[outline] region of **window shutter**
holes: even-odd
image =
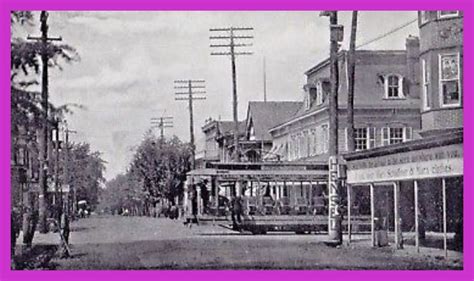
[[[405,127],[404,130],[404,141],[407,141],[412,140],[413,136],[412,137],[413,132],[412,131],[412,127]]]
[[[389,133],[390,135],[389,129],[391,128],[387,127],[383,127],[381,133],[382,137],[382,141],[381,145],[383,146],[391,144],[390,143],[390,137]]]
[[[399,88],[399,97],[402,98],[406,97],[406,93],[407,95],[409,92],[409,87],[408,80],[405,79],[405,77],[401,76],[398,78],[400,79]]]
[[[348,128],[346,127],[344,131],[345,133],[345,150],[348,151],[349,151],[348,143],[349,141],[348,136],[349,138],[348,133]]]

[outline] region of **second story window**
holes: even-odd
[[[366,150],[368,147],[368,141],[367,128],[356,128],[354,131],[354,138],[355,150],[357,151],[362,150]]]
[[[440,60],[439,64],[440,72],[440,98],[441,106],[445,107],[454,106],[461,106],[460,82],[459,71],[460,70],[459,63],[459,54],[441,54],[439,58]]]
[[[422,91],[423,95],[423,110],[427,110],[431,108],[431,103],[430,82],[431,77],[430,72],[430,67],[426,60],[424,58],[422,61],[422,75],[423,87]]]
[[[329,134],[328,125],[323,125],[321,126],[322,140],[321,149],[323,153],[324,153],[328,152],[329,148]]]
[[[423,24],[429,21],[430,12],[428,11],[420,11],[420,24]]]
[[[404,142],[412,139],[412,128],[410,127],[383,127],[381,132],[382,136],[382,146]]]
[[[364,150],[375,147],[375,138],[376,128],[374,127],[369,127],[365,128],[355,128],[354,131],[354,143],[355,147],[354,147],[356,151]],[[347,130],[346,128],[346,132],[347,134]]]
[[[395,74],[391,74],[386,76],[385,81],[385,98],[390,99],[399,99],[404,98],[403,89],[402,85],[403,79],[401,76]]]

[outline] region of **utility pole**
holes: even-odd
[[[160,140],[163,140],[164,138],[164,134],[165,128],[173,128],[173,117],[171,116],[162,116],[158,118],[151,118],[151,123],[153,127],[158,127],[160,130]]]
[[[39,230],[42,234],[47,232],[47,212],[48,208],[47,191],[48,163],[48,104],[49,106],[48,97],[48,60],[49,62],[48,46],[50,41],[62,41],[61,37],[48,37],[48,26],[47,22],[48,18],[48,12],[42,10],[40,17],[41,26],[40,29],[42,34],[41,37],[36,37],[28,36],[27,40],[35,40],[41,42],[42,80],[42,118],[43,123],[40,137],[41,143],[39,151],[40,161],[40,167],[39,182],[40,186],[39,195]]]
[[[264,56],[263,61],[263,86],[264,98],[264,102],[267,102],[267,95],[266,74],[266,60]]]
[[[69,134],[73,134],[77,133],[76,131],[68,129],[68,125],[66,120],[64,121],[65,125],[65,131],[64,129],[65,137],[65,152],[64,156],[65,158],[64,177],[64,181],[66,186],[69,186],[69,193],[67,202],[68,204],[66,210],[71,218],[71,220],[74,220],[76,212],[76,189],[70,182],[70,173],[69,169],[70,163],[69,165],[70,155]],[[72,214],[68,212],[70,207],[72,210]],[[71,200],[73,204],[69,204],[69,200]]]
[[[227,28],[211,28],[209,32],[218,32],[216,36],[210,36],[210,40],[217,40],[221,42],[226,39],[225,44],[220,43],[210,45],[211,48],[228,48],[228,51],[224,52],[211,52],[211,55],[217,55],[230,56],[231,58],[232,81],[233,91],[233,110],[234,132],[234,161],[239,162],[240,160],[239,131],[238,110],[237,79],[235,57],[241,55],[251,55],[254,53],[250,52],[240,51],[236,52],[235,48],[252,46],[252,43],[236,43],[236,40],[247,39],[253,39],[253,36],[249,35],[235,34],[244,31],[253,31],[253,28],[249,27],[231,27]],[[222,35],[223,31],[225,35]]]
[[[60,149],[59,129],[59,125],[60,121],[58,117],[54,121],[54,125],[52,133],[52,141],[54,149],[54,157],[55,155],[54,164],[54,182],[53,201],[53,205],[58,204],[61,202],[60,198],[57,198],[58,192],[60,187],[59,182],[59,171]]]
[[[329,16],[330,20],[330,69],[331,93],[328,100],[329,112],[329,176],[328,180],[329,192],[328,232],[330,239],[338,244],[342,244],[342,225],[341,202],[341,183],[339,171],[340,164],[338,146],[338,88],[339,84],[338,65],[338,54],[339,44],[343,39],[343,29],[341,25],[338,25],[337,11],[327,11],[320,14],[323,16]]]
[[[358,11],[353,11],[352,14],[351,32],[348,59],[348,94],[347,117],[347,131],[348,151],[355,151],[354,128],[354,100],[355,78],[355,62],[356,64],[355,50],[358,15]]]
[[[192,151],[192,157],[191,168],[195,170],[195,141],[194,137],[193,104],[193,100],[205,100],[206,98],[202,96],[194,96],[197,95],[205,94],[206,92],[202,90],[194,91],[194,89],[205,89],[205,80],[175,80],[175,89],[187,89],[187,92],[176,92],[175,95],[176,95],[175,100],[182,101],[188,101],[189,114],[190,118],[190,143]],[[183,95],[187,95],[187,97],[179,97]]]

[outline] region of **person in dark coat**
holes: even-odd
[[[230,203],[232,220],[233,224],[233,229],[238,230],[239,226],[242,222],[242,218],[241,218],[243,211],[243,205],[242,198],[239,196],[233,196]]]

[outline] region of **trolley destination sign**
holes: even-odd
[[[365,183],[377,181],[390,181],[414,179],[420,179],[463,175],[463,149],[462,144],[453,144],[448,146],[444,146],[415,151],[410,151],[401,153],[363,159],[348,162],[347,182],[351,184],[358,183]]]

